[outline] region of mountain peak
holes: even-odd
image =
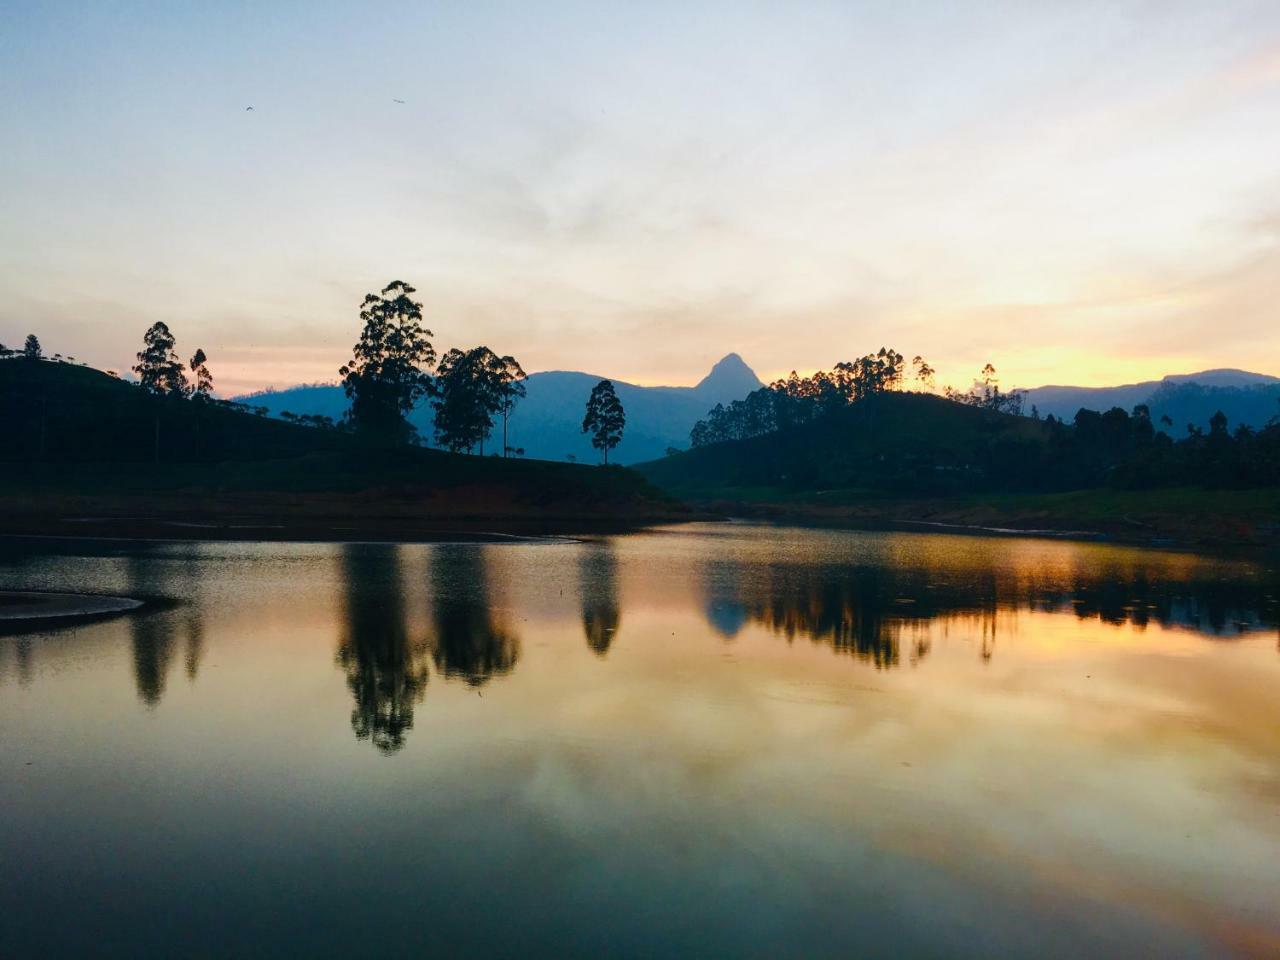
[[[755,373],[737,353],[731,352],[718,361],[707,375],[694,388],[704,393],[713,394],[719,401],[740,399],[763,385]]]

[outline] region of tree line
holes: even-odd
[[[754,391],[745,398],[727,405],[719,404],[692,428],[690,438],[692,448],[730,440],[738,440],[787,430],[831,414],[871,395],[904,388],[908,378],[908,366],[904,355],[891,348],[883,347],[878,351],[853,360],[838,363],[830,370],[820,370],[808,377],[800,377],[796,372]],[[1021,391],[1001,392],[993,365],[986,364],[980,378],[968,392],[945,387],[943,395],[956,402],[1014,414],[1021,412],[1024,397]],[[932,392],[936,370],[918,354],[910,362],[911,379],[919,390]]]
[[[423,304],[412,299],[416,289],[402,281],[392,281],[378,293],[367,294],[360,306],[361,331],[350,358],[338,371],[350,407],[341,421],[320,415],[280,414],[287,422],[314,428],[349,432],[375,444],[416,444],[422,441],[407,416],[421,403],[428,400],[433,409],[433,442],[449,451],[484,454],[486,444],[501,424],[501,456],[523,455],[523,449],[510,444],[510,423],[519,401],[525,397],[527,374],[513,355],[500,355],[488,347],[453,348],[438,356],[423,318]],[[213,398],[214,381],[205,352],[200,348],[185,362],[180,359],[174,336],[165,322],[156,322],[146,332],[133,369],[139,388],[155,397],[209,403],[263,416],[268,409]],[[622,440],[626,414],[611,381],[601,379],[586,398],[582,428],[608,464],[609,453]],[[15,357],[38,361],[44,358],[38,338],[32,333],[19,351],[0,345],[0,358]],[[160,417],[155,413],[155,449],[159,452]]]
[[[509,423],[520,400],[525,397],[527,375],[517,360],[482,345],[468,349],[452,348],[439,359],[430,338],[435,335],[423,324],[423,305],[412,298],[416,289],[401,281],[394,281],[377,293],[368,293],[361,306],[362,329],[351,360],[338,371],[351,406],[341,426],[375,439],[414,443],[420,438],[407,416],[422,400],[429,400],[433,411],[434,441],[450,451],[484,452],[485,445],[500,422],[502,457],[524,452],[509,443]],[[626,417],[610,380],[597,383],[586,403],[583,430],[608,463],[608,452],[620,442]]]
[[[1210,420],[1208,432],[1187,423],[1184,436],[1176,437],[1173,420],[1166,415],[1154,423],[1148,405],[1139,405],[1129,412],[1116,407],[1103,413],[1082,408],[1070,423],[1051,416],[1042,421],[1033,406],[1021,429],[974,435],[965,468],[957,474],[955,465],[933,463],[927,450],[905,443],[897,453],[881,450],[876,459],[881,480],[903,489],[965,488],[998,489],[1074,489],[1103,485],[1132,489],[1177,485],[1243,487],[1280,484],[1280,414],[1259,430],[1242,424],[1230,430],[1227,416],[1219,410]],[[919,355],[909,361],[890,347],[803,378],[794,373],[755,391],[742,400],[716,407],[691,430],[691,447],[768,435],[786,436],[795,428],[825,419],[871,396],[912,387],[917,393],[934,393],[934,369]],[[1023,414],[1024,393],[1001,390],[994,366],[987,364],[968,391],[944,387],[938,399],[1011,416]],[[813,470],[827,482],[836,482],[840,464],[814,465]],[[789,475],[800,476],[801,467],[793,463]]]
[[[1242,423],[1232,430],[1225,414],[1218,410],[1210,419],[1208,432],[1189,423],[1182,438],[1173,437],[1174,423],[1167,415],[1153,423],[1148,406],[1140,403],[1129,413],[1118,407],[1104,412],[1081,409],[1070,424],[1050,417],[1045,420],[1049,446],[1059,451],[1055,459],[1064,464],[1077,463],[1075,470],[1084,479],[1128,489],[1186,485],[1240,488],[1280,484],[1280,414],[1258,430]]]

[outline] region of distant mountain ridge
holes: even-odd
[[[764,385],[737,353],[729,353],[715,364],[706,376],[693,387],[642,386],[614,379],[615,389],[625,409],[627,421],[623,439],[609,459],[623,464],[640,462],[662,456],[669,447],[687,448],[690,428],[718,403],[729,404]],[[571,456],[582,462],[592,462],[599,456],[581,430],[585,404],[592,387],[605,376],[576,371],[548,371],[531,374],[526,382],[527,395],[517,406],[509,427],[509,445],[523,449],[527,458],[564,460]],[[249,405],[266,407],[270,415],[278,417],[285,411],[297,414],[318,414],[338,419],[345,414],[349,402],[340,386],[321,384],[258,392],[234,398]],[[425,440],[432,439],[432,410],[427,403],[412,412],[410,419]],[[486,449],[501,450],[500,432],[494,436]]]
[[[1049,385],[1026,390],[1024,411],[1029,413],[1034,406],[1041,417],[1053,416],[1070,422],[1081,408],[1103,412],[1114,407],[1130,410],[1139,403],[1147,405],[1155,422],[1167,415],[1173,422],[1175,431],[1181,432],[1188,423],[1204,429],[1215,412],[1222,410],[1232,427],[1242,424],[1258,428],[1280,412],[1280,377],[1229,368],[1219,368],[1194,373],[1169,375],[1161,379],[1108,387],[1088,387]]]

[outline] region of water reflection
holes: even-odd
[[[198,675],[200,664],[204,651],[204,635],[203,620],[195,606],[191,605],[185,609],[184,625],[185,631],[185,644],[184,663],[186,675],[189,681],[194,683]]]
[[[204,646],[203,618],[198,594],[200,579],[198,548],[194,544],[162,551],[144,549],[130,554],[124,563],[129,595],[147,598],[155,602],[170,601],[178,604],[171,609],[147,610],[129,618],[135,686],[139,700],[149,707],[156,707],[162,700],[173,661],[177,636],[181,634],[184,639],[183,663],[188,680],[194,682],[198,674]]]
[[[473,686],[482,685],[492,677],[504,675],[513,670],[520,656],[520,642],[514,631],[502,621],[502,613],[492,601],[486,558],[489,548],[469,546],[436,548],[431,561],[432,615],[433,631],[431,650],[436,669],[446,678],[459,678]]]
[[[428,679],[426,644],[422,641],[411,641],[406,623],[403,579],[398,546],[385,544],[352,544],[341,547],[342,584],[344,589],[343,628],[336,660],[344,671],[354,703],[350,721],[357,739],[370,740],[379,751],[390,754],[403,747],[407,731],[413,727],[415,705],[423,699]]]
[[[604,657],[616,636],[622,620],[618,595],[616,550],[610,541],[601,541],[584,545],[579,563],[580,587],[583,628],[588,646],[598,655]]]
[[[740,582],[742,563],[730,563],[718,557],[707,561],[703,570],[705,616],[714,631],[726,640],[734,639],[748,622],[746,607],[742,597],[743,593]]]
[[[30,636],[19,636],[13,643],[17,678],[19,683],[24,686],[29,684],[33,676],[32,650],[33,644]]]
[[[826,956],[848,943],[885,956],[1280,956],[1280,856],[1275,573],[1258,564],[1081,545],[745,528],[727,524],[617,537],[600,544],[405,545],[260,544],[83,548],[37,556],[5,579],[18,588],[167,596],[152,612],[0,641],[0,956],[40,956],[177,955],[199,942],[208,954],[359,955],[399,916],[432,916],[409,931],[408,953],[468,956],[598,956],[620,943],[639,955]],[[30,650],[35,667],[16,667],[14,650]]]
[[[135,685],[138,697],[148,707],[156,707],[163,697],[168,669],[172,658],[172,640],[168,625],[164,624],[159,616],[144,614],[131,619],[131,637]]]
[[[920,661],[930,653],[929,622],[965,620],[980,639],[979,655],[988,661],[994,654],[997,635],[1005,618],[1019,610],[1066,613],[1115,625],[1180,627],[1218,638],[1232,638],[1255,631],[1277,629],[1280,619],[1276,588],[1187,558],[1145,564],[1142,554],[1126,553],[1123,560],[1109,560],[1101,553],[1093,561],[1066,566],[991,562],[990,555],[981,555],[982,563],[962,551],[918,557],[896,554],[876,563],[807,562],[804,558],[779,560],[755,548],[708,560],[702,565],[703,607],[708,624],[721,636],[731,640],[749,623],[760,625],[791,642],[799,636],[882,668]]]

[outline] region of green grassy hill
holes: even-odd
[[[218,404],[156,397],[100,371],[63,363],[14,359],[0,361],[0,417],[5,441],[0,446],[0,532],[67,531],[68,517],[146,518],[129,533],[155,533],[154,522],[244,521],[245,527],[302,526],[316,536],[323,530],[377,528],[387,534],[470,523],[553,524],[564,530],[578,521],[622,523],[679,516],[682,508],[633,470],[541,461],[474,457],[409,446],[374,446],[349,433],[288,424]],[[87,533],[101,524],[73,528]]]
[[[789,431],[705,446],[635,467],[656,484],[677,495],[701,499],[743,496],[751,500],[771,492],[778,495],[826,489],[861,489],[933,495],[987,489],[1015,489],[1039,486],[1053,476],[1047,426],[1038,421],[959,404],[935,396],[911,393],[878,394]]]

